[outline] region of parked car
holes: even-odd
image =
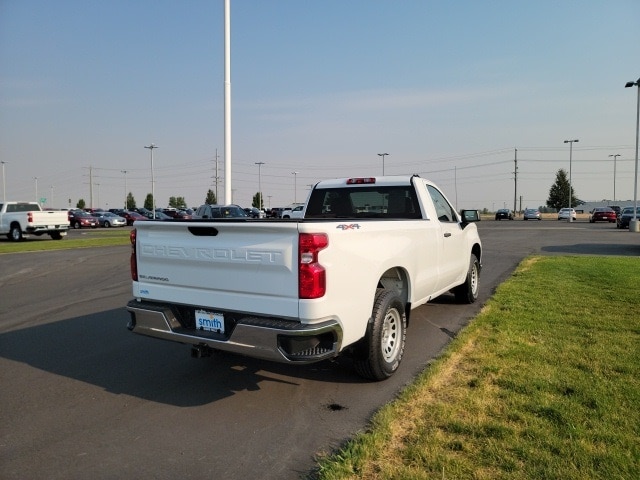
[[[108,209],[108,211],[124,218],[124,213],[128,212],[127,211],[127,210],[120,208],[110,208],[112,209]]]
[[[612,208],[606,207],[597,207],[593,209],[590,215],[589,220],[590,223],[594,223],[598,221],[605,221],[611,223],[616,223],[617,219],[616,212]]]
[[[513,216],[512,212],[508,209],[499,209],[498,211],[497,209],[495,216],[495,220],[503,220],[501,219],[513,220]]]
[[[577,217],[575,209],[571,208],[562,208],[558,213],[558,220],[569,220],[570,216],[575,221]]]
[[[132,226],[135,221],[144,221],[149,220],[144,216],[137,212],[129,211],[125,211],[121,216],[125,219],[128,226]]]
[[[265,216],[264,212],[261,210],[255,207],[247,207],[249,208],[244,208],[244,210],[250,218],[264,218]]]
[[[523,220],[528,220],[532,219],[537,220],[541,220],[541,215],[539,209],[528,208],[524,210],[523,216]]]
[[[173,217],[170,216],[166,214],[161,211],[156,211],[154,217],[154,213],[152,211],[148,211],[143,215],[149,220],[155,220],[162,221],[173,220]]]
[[[123,227],[127,225],[126,219],[115,214],[111,212],[103,212],[96,212],[92,214],[98,221],[100,226],[108,228],[111,227]]]
[[[275,207],[270,209],[268,217],[273,218],[282,218],[282,213],[285,209],[281,207]]]
[[[155,212],[160,212],[165,214],[175,219],[190,219],[192,216],[192,211],[188,212],[182,209],[174,208],[166,208],[162,209],[158,208]]]
[[[86,228],[97,228],[99,225],[98,219],[89,213],[82,210],[70,210],[68,213],[69,222],[71,227],[75,229]]]
[[[628,206],[630,207],[625,207],[622,211],[621,215],[617,219],[617,228],[623,229],[624,228],[629,228],[630,221],[633,217],[633,212],[634,206]],[[640,219],[640,206],[638,206],[636,212],[636,219]]]
[[[204,204],[197,208],[196,212],[193,218],[217,218],[215,219],[224,218],[248,218],[248,216],[244,209],[237,205],[216,205]]]

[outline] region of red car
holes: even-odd
[[[144,221],[149,220],[144,216],[136,212],[131,211],[127,211],[122,213],[119,215],[126,219],[127,223],[128,227],[129,226],[133,225],[134,221]]]
[[[589,223],[594,223],[598,221],[606,221],[610,223],[616,223],[616,212],[612,209],[608,207],[598,207],[593,210],[589,218]]]
[[[84,211],[80,210],[69,210],[68,215],[69,220],[71,228],[78,229],[87,227],[90,228],[97,228],[99,225],[98,220],[90,214]]]

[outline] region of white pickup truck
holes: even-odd
[[[19,241],[31,234],[38,236],[45,234],[50,235],[52,239],[59,240],[66,236],[69,228],[69,220],[67,211],[42,210],[38,202],[6,202],[0,204],[0,235],[6,235],[11,241]]]
[[[131,317],[128,328],[135,333],[191,345],[193,357],[208,356],[212,350],[228,351],[273,361],[292,363],[311,363],[344,354],[353,355],[355,370],[367,379],[382,380],[394,374],[402,359],[411,310],[445,293],[452,292],[459,302],[473,303],[478,296],[482,249],[475,222],[480,219],[477,210],[463,210],[460,216],[437,186],[417,176],[324,180],[313,187],[304,210],[304,218],[263,220],[229,219],[137,223],[131,234],[131,268],[134,298],[126,305]]]

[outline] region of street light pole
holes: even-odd
[[[613,199],[614,205],[616,202],[616,163],[617,157],[621,156],[621,154],[613,154],[607,156],[615,158],[614,159],[614,167],[613,186]]]
[[[300,172],[296,171],[292,172],[292,173],[294,176],[294,204],[297,203],[297,174]]]
[[[382,173],[383,177],[385,175],[385,171],[384,164],[385,156],[390,155],[387,153],[378,153],[377,155],[382,157]]]
[[[124,194],[125,192],[124,201],[124,209],[127,210],[127,176],[126,176],[128,172],[127,170],[121,170],[121,174],[122,172],[124,175]]]
[[[155,204],[156,206],[155,197],[155,192],[154,187],[155,189],[154,173],[153,150],[160,147],[158,147],[153,143],[148,146],[143,147],[150,150],[151,168],[151,173],[152,201],[153,221],[156,217]]]
[[[258,208],[261,210],[263,207],[263,203],[261,185],[261,166],[265,164],[265,162],[253,162],[257,165],[258,165],[259,171],[259,191],[258,193],[259,197],[258,201],[259,205]]]
[[[635,159],[634,193],[634,213],[629,225],[629,232],[640,232],[637,216],[637,207],[638,209],[637,201],[638,179],[638,150],[640,126],[640,78],[634,82],[627,82],[624,88],[629,88],[634,86],[638,87],[637,111],[636,126],[636,136]]]
[[[564,143],[570,143],[570,158],[569,179],[569,209],[573,208],[572,207],[572,146],[574,142],[579,142],[579,139],[565,140]],[[573,221],[571,210],[569,210],[568,221],[571,222]]]
[[[5,171],[5,164],[8,162],[4,161],[2,161],[0,162],[2,165],[2,175],[3,195],[3,203],[6,203],[6,190]]]
[[[33,177],[33,178],[35,181],[35,189],[36,201],[40,204],[38,193],[38,177]]]

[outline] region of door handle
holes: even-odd
[[[445,234],[444,232],[444,237],[446,238],[451,236],[452,234],[450,232],[446,232]]]

